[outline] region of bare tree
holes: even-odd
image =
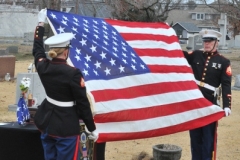
[[[189,1],[185,4],[187,5],[189,10],[192,10],[196,8],[197,6],[196,2],[194,1]]]
[[[82,0],[79,2],[83,4],[86,3],[84,4],[88,3],[90,5],[86,5],[83,7],[87,7],[87,9],[91,11],[93,17],[96,17],[97,15],[97,7],[95,5],[94,1],[90,1]]]
[[[106,3],[113,7],[114,8],[113,17],[117,19],[131,21],[136,21],[155,22],[164,21],[167,19],[169,11],[179,8],[179,6],[182,1],[183,0],[147,0],[149,1],[143,0],[106,0]]]
[[[207,4],[207,0],[202,0],[207,6],[213,9],[214,9],[220,13],[226,13],[228,18],[229,23],[230,25],[228,27],[229,31],[232,31],[233,35],[234,36],[240,33],[240,1],[238,0],[218,0],[213,3],[209,4]]]

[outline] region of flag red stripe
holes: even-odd
[[[184,131],[198,127],[204,126],[217,120],[222,118],[224,115],[224,113],[223,112],[219,112],[214,114],[189,121],[178,125],[167,127],[156,129],[148,131],[140,132],[124,133],[124,130],[123,133],[100,133],[100,135],[98,135],[102,138],[97,140],[98,143],[108,141],[113,141],[126,140],[139,139],[152,137],[156,137],[170,134],[179,132]]]
[[[131,87],[120,89],[108,89],[96,91],[91,91],[95,99],[95,102],[102,102],[111,100],[122,99],[129,99],[144,96],[149,95],[147,96],[153,95],[171,92],[174,92],[187,90],[196,89],[196,83],[193,81],[185,81],[181,82],[164,82],[152,84],[148,84],[144,85]]]
[[[192,73],[192,69],[190,67],[186,66],[174,66],[158,65],[148,65],[149,68],[152,73]]]
[[[134,50],[140,57],[143,56],[158,57],[184,57],[182,51],[178,50],[172,50],[168,51],[163,49],[158,48],[160,49],[140,49],[134,48]]]
[[[185,101],[183,102],[174,103],[170,104],[155,106],[144,108],[142,108],[127,110],[102,114],[97,114],[94,118],[95,122],[98,123],[114,122],[129,121],[141,120],[170,115],[187,111],[192,110],[198,108],[204,108],[204,107],[212,105],[209,101],[204,98],[200,98],[198,99]]]
[[[178,37],[174,35],[170,36],[160,35],[147,34],[143,34],[127,33],[120,33],[123,38],[127,41],[131,41],[142,40],[142,41],[147,40],[160,41],[164,41],[162,42],[170,44],[176,42],[178,43],[179,42]]]
[[[163,29],[168,29],[171,27],[167,25],[165,24],[167,23],[161,22],[148,22],[150,23],[142,22],[130,22],[130,23],[127,21],[114,20],[110,19],[105,19],[106,22],[111,25],[118,26],[126,26],[132,28],[148,28]]]

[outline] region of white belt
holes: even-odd
[[[206,88],[215,92],[216,88],[208,84],[201,81],[195,80],[196,84],[202,87]]]
[[[46,97],[47,101],[57,106],[62,107],[71,107],[75,104],[74,103],[73,101],[65,102],[58,101],[51,98],[47,96]]]

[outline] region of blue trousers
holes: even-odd
[[[192,160],[212,160],[214,148],[214,143],[216,129],[216,122],[214,122],[212,123],[207,125],[196,129],[190,130],[190,142],[191,146]]]
[[[80,159],[79,140],[79,135],[77,136],[68,137],[64,138],[60,137],[52,137],[45,133],[42,133],[41,136],[42,143],[44,151],[44,154],[45,160],[78,160]]]

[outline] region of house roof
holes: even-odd
[[[204,5],[199,5],[193,10],[171,10],[168,15],[168,17],[166,21],[169,24],[174,24],[178,22],[186,22],[195,24],[196,26],[200,28],[201,27],[205,27],[216,28],[216,22],[215,22],[212,20],[198,20],[192,19],[192,13],[203,13],[216,14],[220,14],[215,11],[215,10],[208,7]]]
[[[186,22],[178,22],[173,25],[173,26],[177,24],[181,25],[187,32],[193,32],[198,33],[201,29],[196,26],[195,24]]]
[[[168,15],[168,17],[166,21],[167,22],[169,23],[167,24],[175,24],[177,22],[188,22],[193,21],[191,18],[188,10],[171,10]],[[179,16],[180,15],[182,16]]]
[[[219,14],[219,12],[218,12],[214,9],[209,7],[206,5],[197,5],[197,7],[193,10],[189,10],[189,13],[202,13],[215,14]]]

